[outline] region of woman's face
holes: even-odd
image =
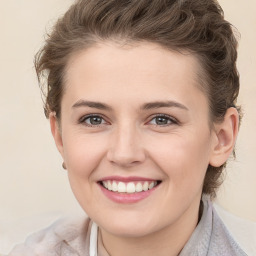
[[[61,105],[61,133],[57,128],[53,116],[51,119],[52,129],[58,148],[62,155],[68,170],[68,175],[73,192],[83,209],[104,231],[120,236],[141,236],[155,232],[189,219],[192,213],[197,215],[206,170],[211,160],[216,139],[216,133],[209,128],[209,110],[206,96],[199,89],[198,73],[199,65],[196,58],[190,55],[168,51],[155,44],[145,43],[132,47],[121,48],[113,43],[103,43],[73,55],[68,64],[65,79],[65,90]]]

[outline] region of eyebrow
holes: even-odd
[[[178,102],[174,101],[154,101],[156,102],[151,102],[143,104],[140,109],[142,110],[146,110],[155,109],[166,107],[170,108],[171,107],[179,108],[184,110],[188,110],[188,108],[184,105]],[[71,107],[73,108],[86,107],[95,108],[97,109],[111,111],[112,109],[109,105],[99,102],[83,100],[79,100]]]
[[[84,100],[80,100],[76,102],[72,107],[73,108],[83,107],[87,107],[94,108],[102,110],[110,110],[108,111],[112,110],[112,108],[106,104],[105,104],[98,102]]]
[[[143,104],[141,108],[143,110],[155,109],[159,108],[168,107],[172,107],[179,108],[184,110],[188,110],[188,108],[184,105],[178,102],[174,101],[155,101],[157,102],[152,102]]]

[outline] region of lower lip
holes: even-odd
[[[107,197],[111,200],[117,203],[128,204],[135,203],[140,201],[148,197],[155,191],[158,186],[146,191],[134,193],[128,194],[130,193],[121,193],[110,191],[105,188],[99,184],[101,190],[104,194]]]

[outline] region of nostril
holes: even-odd
[[[115,164],[121,166],[131,166],[142,163],[145,159],[145,157],[144,153],[140,152],[132,151],[128,151],[127,149],[127,152],[123,152],[117,151],[113,152],[113,151],[108,153],[107,158],[112,164]]]
[[[132,136],[128,131],[128,134],[127,134],[123,132],[121,138],[121,134],[118,139],[114,138],[113,139],[107,153],[107,159],[112,163],[114,163],[121,166],[128,166],[140,163],[144,161],[145,159],[145,153],[141,143],[140,143],[138,139],[136,139],[136,136]]]

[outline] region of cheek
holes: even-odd
[[[104,143],[104,139],[100,138],[100,136],[94,136],[82,135],[78,133],[67,133],[68,136],[63,136],[64,159],[67,165],[69,172],[73,175],[83,178],[88,178],[104,156],[106,149],[106,147]]]
[[[160,141],[154,143],[154,147],[151,148],[152,152],[151,154],[154,158],[154,160],[165,174],[169,178],[174,189],[181,188],[182,183],[184,189],[188,188],[194,185],[198,186],[202,184],[207,167],[209,163],[210,147],[209,136],[206,134],[201,134],[199,137],[195,136],[184,136],[180,135],[170,136],[170,138],[166,138],[160,144]]]
[[[98,201],[99,200],[97,192],[95,192],[95,181],[97,180],[95,176],[95,171],[105,155],[106,147],[102,138],[96,138],[96,136],[90,136],[75,134],[68,133],[67,132],[68,136],[63,136],[64,159],[67,165],[69,182],[72,190],[77,200],[80,204],[83,209],[89,214],[91,212],[87,210],[93,208],[95,204],[95,200]]]

